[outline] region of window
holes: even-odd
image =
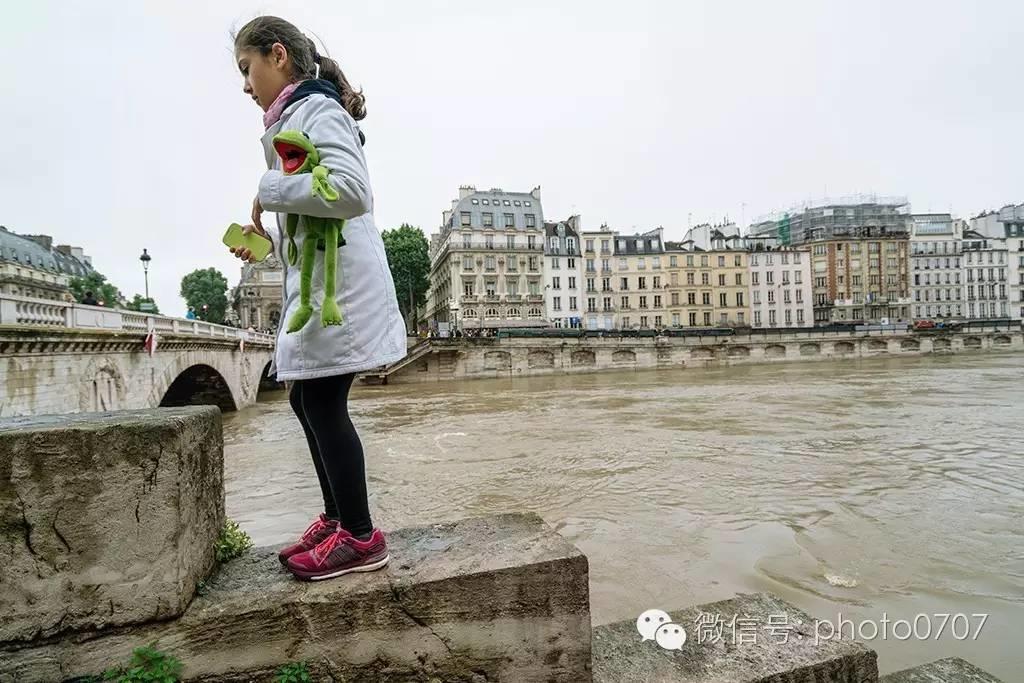
[[[709,279],[709,273],[705,273],[700,274],[702,275],[702,285],[706,285],[705,286],[709,285],[710,280]]]
[[[727,294],[725,293],[720,293],[720,301],[719,306],[724,307],[728,306],[727,299]]]
[[[506,245],[508,249],[515,249],[515,235],[506,235]]]
[[[610,263],[610,259],[602,259],[602,271],[605,272],[609,272],[611,269]]]
[[[619,270],[627,270],[628,266],[627,265],[627,259],[625,258],[621,258],[620,257],[618,266]]]
[[[487,296],[497,296],[496,281],[490,280],[485,282],[485,291]]]
[[[659,316],[655,316],[655,327],[658,328],[662,327],[662,316],[658,315]]]
[[[676,272],[672,272],[670,276],[671,285],[676,287],[679,283],[678,282],[678,273]]]
[[[646,269],[646,265],[645,258],[646,257],[640,256],[637,261],[637,269]]]
[[[603,297],[603,311],[610,311],[612,308],[612,301],[611,297]]]
[[[711,313],[709,312],[704,312],[703,317],[703,323],[706,327],[711,325]]]
[[[489,200],[487,199],[483,199],[482,202],[483,205],[489,205]]]
[[[630,328],[630,317],[628,316],[623,316],[621,320],[621,328],[626,329]]]
[[[463,256],[463,270],[469,271],[473,271],[473,258],[470,256]]]
[[[474,199],[470,200],[473,205],[477,205],[479,204],[479,200],[474,198]]]
[[[601,253],[610,253],[610,241],[607,239],[603,239],[601,242]]]
[[[774,283],[774,271],[767,271],[766,274],[766,284],[769,285],[773,285]]]
[[[576,277],[569,277],[568,280],[568,289],[572,290],[577,288],[576,287]]]
[[[515,226],[514,214],[510,213],[504,213],[504,227],[509,228],[514,228]],[[557,239],[556,244],[557,246]]]
[[[688,272],[686,275],[687,285],[694,285],[695,283],[695,274],[692,272]]]
[[[793,263],[796,264],[800,264],[801,262],[801,256],[799,251],[793,253]]]
[[[659,256],[655,256],[653,257],[652,258],[652,268],[656,269],[660,269],[661,267],[661,263],[660,258]]]
[[[800,324],[804,323],[804,317],[803,313],[804,313],[803,309],[798,309],[796,313],[796,320],[798,324]]]
[[[485,248],[489,249],[493,249],[494,247],[493,239],[493,235],[485,235]]]
[[[724,267],[725,265],[725,257],[719,254],[718,259],[718,266],[720,267]]]
[[[462,246],[463,249],[467,249],[471,248],[471,235],[468,233],[464,234],[463,233]]]
[[[654,308],[661,308],[662,306],[662,297],[659,295],[655,295],[654,298]]]
[[[686,259],[686,263],[687,267],[693,267],[694,265],[694,259],[693,255],[687,255]]]
[[[629,301],[629,297],[627,296],[623,296],[620,300],[621,307],[624,309],[629,309],[630,307]]]
[[[571,237],[566,238],[567,245],[567,249],[569,253],[574,253],[576,246],[575,238]]]
[[[679,327],[680,325],[680,315],[677,313],[673,313],[672,316],[672,326],[675,327]]]
[[[786,309],[784,313],[786,326],[787,325],[791,325],[792,323],[792,312],[790,309]]]
[[[560,269],[559,258],[555,257],[551,259],[551,266],[553,270],[557,270]]]
[[[708,256],[706,255],[702,255],[701,258],[701,266],[703,267],[707,267],[708,265]]]
[[[769,309],[769,323],[772,327],[777,324],[777,313],[775,309]]]
[[[538,271],[538,261],[536,256],[530,256],[529,259],[528,266],[530,271]]]
[[[741,292],[736,292],[736,307],[744,307],[744,294]]]
[[[648,324],[648,317],[646,316],[641,316],[640,319],[640,326],[645,328]]]
[[[702,302],[704,306],[711,306],[711,294],[708,292],[703,292],[702,295]]]
[[[560,289],[560,277],[554,277],[552,280],[552,288],[558,290],[556,289]]]
[[[553,304],[553,311],[561,311],[561,297],[556,296],[552,298]]]
[[[577,297],[573,296],[569,298],[569,302],[570,310],[572,311],[576,311],[578,307],[577,306]]]
[[[759,272],[755,271],[751,273],[752,278],[751,279],[751,284],[755,286],[759,285]]]
[[[602,278],[602,291],[612,291],[611,284],[610,286],[611,278]]]
[[[474,283],[471,281],[465,281],[464,284],[464,296],[470,297],[474,295]]]
[[[670,258],[670,267],[677,267],[678,263],[677,262],[678,260],[676,255],[671,255]]]
[[[801,271],[794,271],[794,283],[800,285],[798,284],[802,284],[802,275]]]
[[[595,264],[595,260],[591,258],[586,259],[586,272],[596,272]]]
[[[653,279],[653,289],[660,289],[661,287],[660,280],[661,280],[660,276],[654,276]]]
[[[647,289],[646,288],[646,277],[642,276],[641,276],[639,277],[638,278],[638,289],[643,290]]]
[[[530,308],[527,315],[531,318],[540,318],[544,316],[540,308]]]
[[[574,258],[571,258],[567,259],[567,265],[568,269],[573,270],[575,269],[575,260]]]
[[[735,276],[735,284],[738,286],[742,286],[743,282],[742,281],[742,274],[738,273]]]
[[[739,267],[742,265],[742,256],[738,254],[734,256],[734,266]]]
[[[674,306],[678,306],[679,304],[679,293],[674,291],[671,295],[671,305]]]
[[[795,299],[796,303],[800,304],[803,303],[802,294],[802,290],[797,289],[795,293]]]
[[[464,211],[460,213],[461,217],[461,226],[466,227],[471,226],[471,215],[469,211]]]
[[[696,305],[696,294],[693,292],[689,292],[687,296],[688,305]]]
[[[756,326],[760,326],[761,324],[761,313],[758,309],[758,311],[754,311],[754,325]]]
[[[528,249],[536,249],[536,235],[528,235],[527,238],[528,245]]]
[[[689,325],[692,326],[696,326],[697,324],[697,316],[696,312],[690,312],[689,315]]]
[[[620,277],[620,291],[629,291],[628,279],[627,277]]]
[[[557,250],[559,246],[559,241],[557,236],[552,236],[549,241],[550,246],[551,250]]]
[[[782,293],[784,294],[783,301],[785,304],[791,303],[791,296],[790,291],[791,290],[787,289]]]
[[[639,297],[639,308],[642,309],[646,309],[647,307],[647,297],[643,295]]]
[[[485,271],[495,271],[495,256],[486,256],[485,261]]]
[[[815,245],[813,249],[813,255],[822,255],[826,254],[826,249],[825,245]]]
[[[506,291],[509,296],[518,296],[518,281],[514,279],[509,279],[506,283]]]
[[[529,290],[529,294],[532,296],[536,296],[540,294],[540,286],[538,280],[530,280],[528,284]]]
[[[855,286],[860,286],[862,283],[862,276],[858,275],[853,275],[852,278],[852,285]]]
[[[536,227],[536,219],[534,214],[525,214],[525,224],[527,228],[532,228]],[[529,206],[529,202],[527,202],[527,206]]]
[[[725,286],[726,282],[726,278],[725,274],[719,274],[718,277],[718,282],[719,286]]]
[[[752,300],[754,305],[760,305],[761,301],[760,296],[760,290],[754,290],[752,294]]]
[[[768,290],[768,299],[767,297],[768,304],[774,304],[775,302],[775,294],[774,290]]]
[[[594,239],[585,239],[585,252],[594,252]]]
[[[508,271],[517,271],[518,267],[518,260],[515,254],[510,254],[506,259],[506,267]]]
[[[510,206],[510,201],[506,199],[506,200],[503,201],[504,206]]]
[[[483,212],[482,217],[483,215],[483,227],[493,227],[493,213],[489,212]]]

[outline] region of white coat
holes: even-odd
[[[373,198],[356,122],[336,101],[316,92],[289,106],[262,138],[268,169],[260,182],[258,196],[264,210],[277,213],[277,229],[267,225],[277,255],[285,266],[282,289],[283,308],[278,328],[275,355],[271,368],[279,381],[307,379],[365,371],[400,360],[406,353],[406,334],[382,240],[373,220]],[[299,305],[301,259],[304,230],[301,221],[295,240],[300,258],[294,266],[287,263],[287,237],[283,228],[288,213],[346,219],[343,234],[346,244],[338,252],[336,299],[343,316],[343,325],[324,327],[320,321],[320,303],[323,299],[324,252],[317,249],[312,281],[313,316],[303,329],[288,335],[287,322]],[[330,169],[329,181],[341,196],[332,203],[312,194],[312,174],[285,175],[271,141],[282,130],[304,131],[319,152],[320,164]]]

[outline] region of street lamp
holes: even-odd
[[[149,300],[148,285],[148,267],[151,260],[151,256],[147,254],[147,249],[144,248],[142,254],[139,258],[142,263],[144,271],[145,283],[145,296],[147,300]]]

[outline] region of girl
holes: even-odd
[[[351,87],[336,62],[318,53],[315,44],[292,24],[277,17],[261,16],[244,25],[235,36],[235,58],[244,80],[243,90],[261,107],[266,131],[262,141],[269,170],[262,177],[247,230],[269,237],[286,270],[283,285],[283,305],[272,368],[279,381],[291,381],[290,403],[304,431],[324,499],[324,510],[296,543],[282,550],[278,558],[298,579],[325,579],[356,571],[371,571],[385,566],[389,558],[384,534],[373,526],[369,512],[363,449],[347,410],[348,395],[356,373],[400,360],[406,353],[406,335],[382,241],[372,217],[373,201],[362,144],[366,140],[355,121],[365,118],[365,97]],[[312,304],[318,310],[325,297],[334,297],[343,315],[343,324],[324,327],[318,314],[296,333],[286,333],[287,322],[299,305],[300,262],[289,266],[281,230],[287,214],[344,219],[343,244],[337,251],[337,291],[323,292],[324,246],[318,243],[312,278]],[[317,151],[338,198],[328,201],[312,191],[313,173],[286,175],[272,141],[282,131],[302,132]],[[263,210],[277,213],[277,228],[268,233],[260,222]],[[295,240],[298,254],[302,254],[305,227],[301,218]],[[248,262],[253,255],[245,248],[231,251]]]

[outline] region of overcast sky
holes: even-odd
[[[668,237],[681,237],[689,222],[747,219],[815,196],[867,192],[907,195],[914,209],[969,214],[1024,199],[1024,87],[1024,3],[1016,1],[745,1],[471,1],[137,2],[36,2],[5,5],[0,40],[5,49],[0,78],[4,162],[0,167],[0,223],[19,233],[44,233],[85,248],[95,266],[129,296],[144,289],[139,256],[144,246],[152,253],[151,291],[164,313],[181,314],[180,279],[193,268],[215,266],[235,285],[240,267],[219,243],[227,224],[246,221],[263,167],[261,111],[241,92],[242,82],[232,59],[229,31],[261,12],[281,15],[319,37],[353,82],[365,87],[369,116],[363,124],[380,228],[411,222],[432,233],[461,183],[523,191],[541,185],[545,218],[558,219],[578,211],[588,229],[604,222],[624,231],[664,225]]]

